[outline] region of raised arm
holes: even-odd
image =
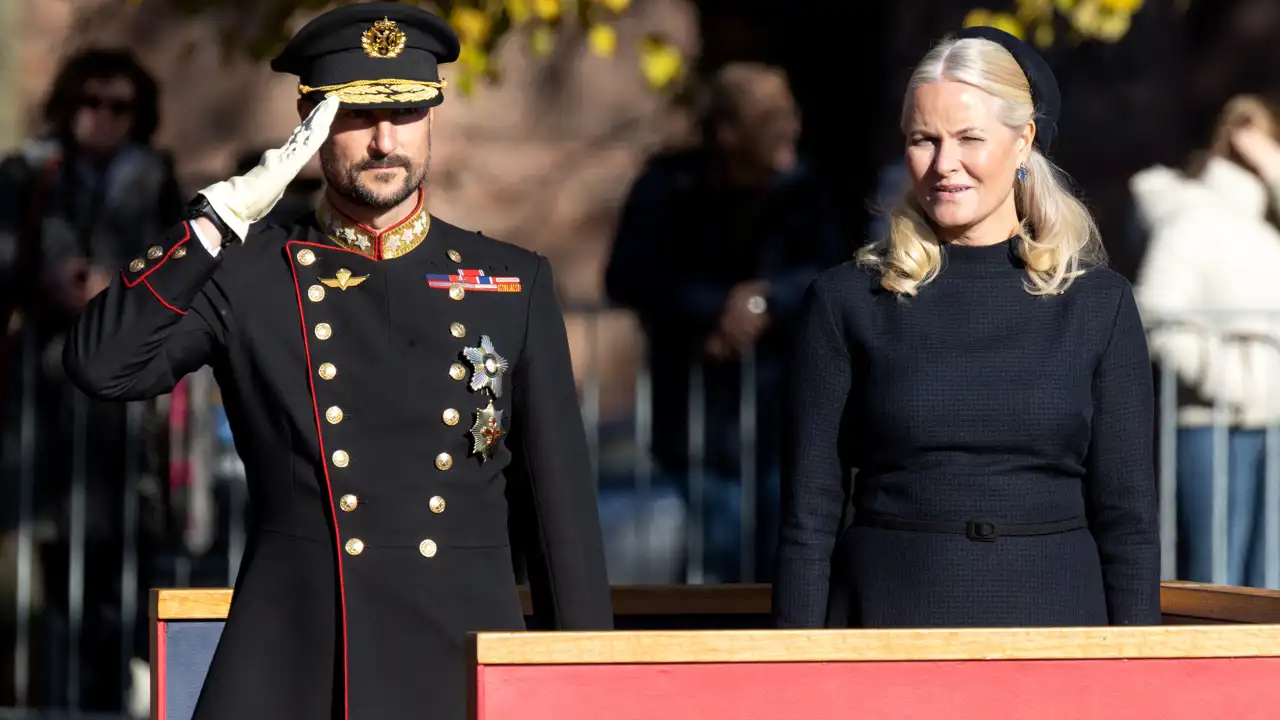
[[[850,258],[854,249],[841,232],[835,211],[823,190],[814,183],[803,188],[813,196],[802,206],[813,215],[801,227],[812,228],[812,233],[790,238],[792,242],[802,243],[807,249],[807,260],[802,263],[787,266],[781,270],[767,273],[765,279],[769,281],[768,313],[777,322],[791,322],[800,311],[807,288],[821,272]]]
[[[1153,451],[1154,406],[1152,373],[1146,341],[1136,302],[1127,284],[1122,292],[1108,341],[1093,379],[1093,412],[1090,450],[1086,459],[1085,495],[1089,524],[1099,550],[1110,623],[1117,625],[1160,625],[1160,550],[1158,534],[1158,513]]]
[[[331,97],[315,106],[282,147],[267,151],[258,165],[246,173],[211,185],[199,192],[203,216],[180,224],[155,243],[143,248],[104,292],[96,296],[73,325],[64,350],[64,364],[71,380],[89,395],[103,399],[138,400],[166,393],[186,374],[208,363],[217,347],[226,341],[227,306],[212,279],[230,243],[245,241],[250,225],[266,215],[326,138],[340,101]]]
[[[574,379],[564,319],[556,298],[551,266],[542,258],[531,285],[524,350],[513,372],[513,422],[511,432],[512,467],[508,477],[517,485],[513,512],[519,515],[518,527],[523,530],[534,612],[539,621],[561,630],[612,629],[612,611],[594,477]]]
[[[852,369],[850,357],[819,278],[807,291],[800,310],[799,334],[795,341],[794,372],[786,421],[782,486],[782,512],[773,603],[776,626],[786,628],[818,628],[824,626],[830,581],[831,561],[845,501],[843,479],[848,466],[842,454],[841,427],[852,382]]]

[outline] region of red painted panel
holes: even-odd
[[[167,622],[158,620],[154,625],[156,634],[155,655],[151,661],[151,666],[156,675],[155,681],[157,689],[155,701],[156,707],[151,710],[152,717],[161,720],[167,720],[167,690],[166,686],[167,676]]]
[[[1204,720],[1211,717],[1244,720],[1280,718],[1280,658],[1212,659],[789,663],[521,666],[487,666],[482,669],[480,720],[845,720],[852,718],[892,718],[896,720],[1080,720]]]

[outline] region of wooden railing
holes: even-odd
[[[766,585],[614,587],[613,598],[617,630],[609,633],[479,633],[473,640],[473,720],[576,720],[580,718],[619,720],[679,720],[725,716],[735,720],[838,717],[949,718],[1059,717],[1178,720],[1192,707],[1234,720],[1275,716],[1280,697],[1280,592],[1167,581],[1162,588],[1163,627],[1026,629],[770,631],[770,588]],[[152,717],[158,720],[188,720],[231,602],[231,589],[160,590],[152,591]],[[952,698],[932,705],[921,698],[944,696]],[[964,668],[979,660],[1004,663]],[[521,591],[526,614],[530,612],[527,592]],[[561,692],[565,683],[574,683],[574,693]]]
[[[1153,627],[1004,629],[669,631],[590,633],[479,633],[472,640],[470,720],[705,720],[712,717],[739,720],[834,720],[838,718],[892,718],[896,720],[1020,720],[1028,718],[1107,720],[1202,720],[1207,716],[1245,720],[1275,718],[1280,700],[1280,625],[1219,624]]]

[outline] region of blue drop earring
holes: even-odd
[[[1027,169],[1025,165],[1021,165],[1018,169],[1016,174],[1018,181],[1025,181],[1027,176]]]

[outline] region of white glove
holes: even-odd
[[[199,191],[231,230],[243,241],[251,224],[260,220],[276,205],[290,184],[328,137],[329,129],[341,101],[337,96],[330,96],[316,106],[297,128],[283,146],[266,151],[256,167],[244,174],[214,184]]]

